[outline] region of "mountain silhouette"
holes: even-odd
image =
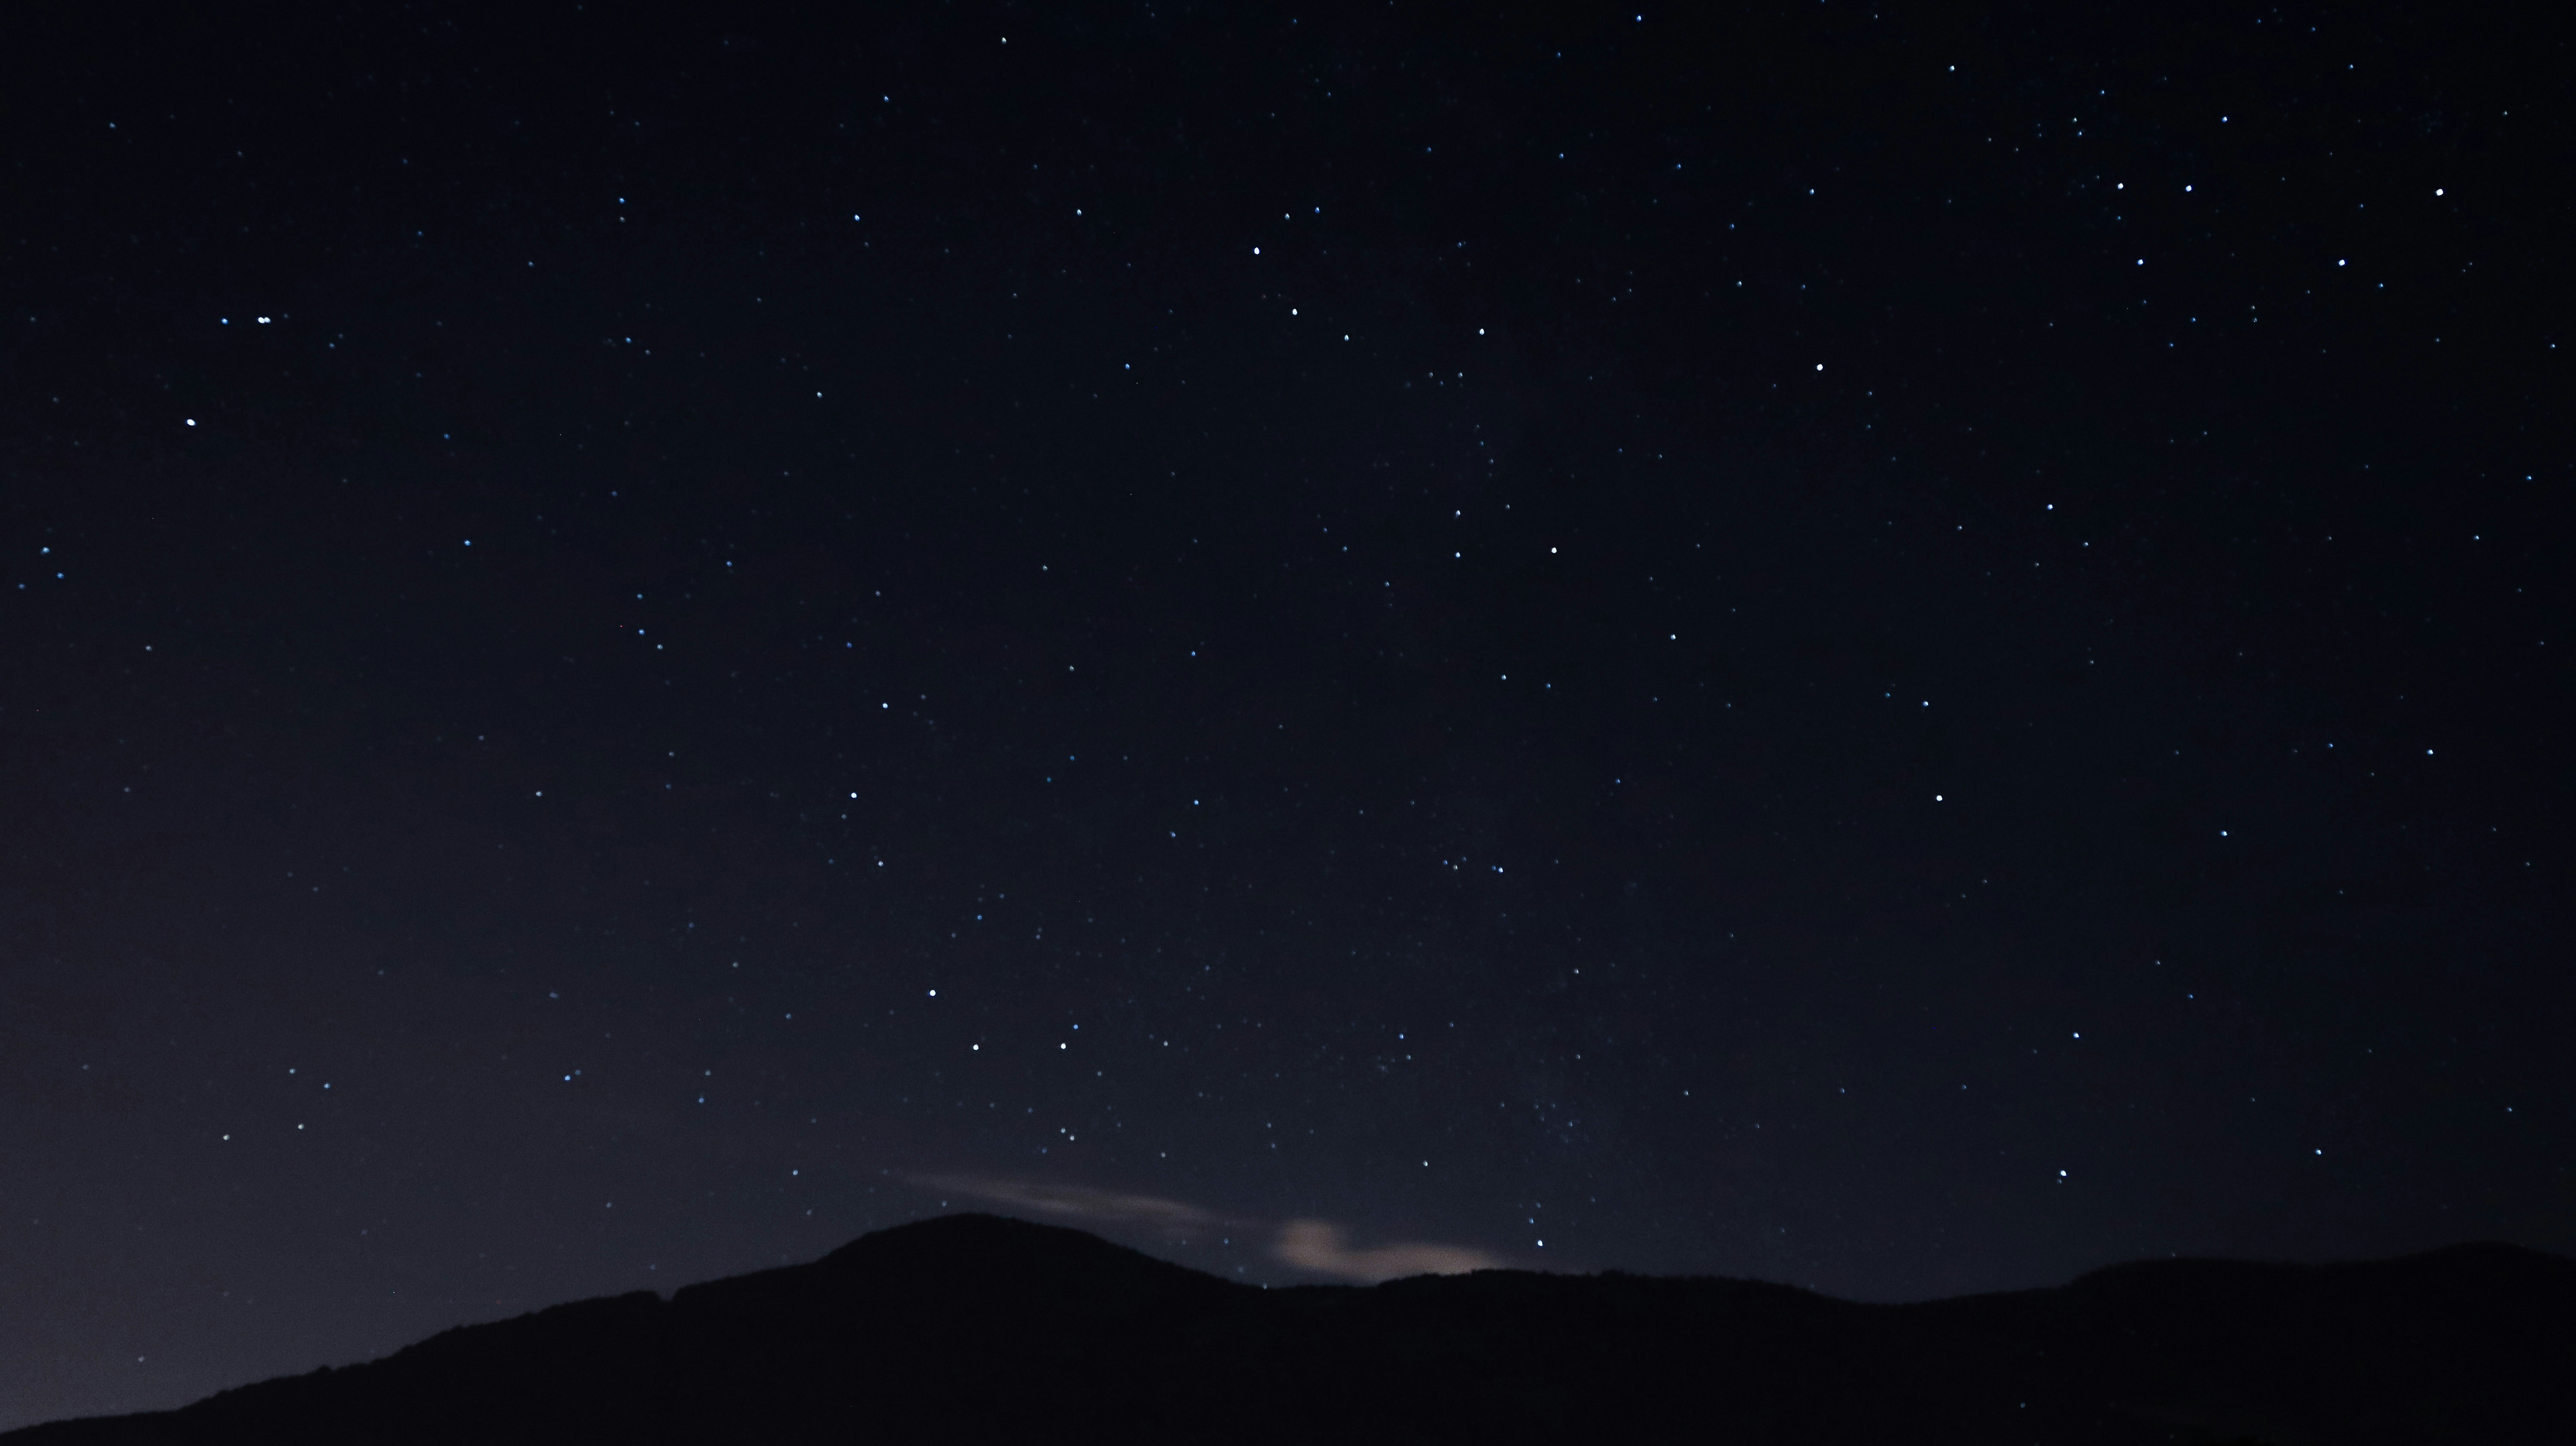
[[[1736,1280],[1491,1271],[1354,1286],[1264,1289],[1220,1280],[1066,1228],[958,1214],[871,1234],[817,1261],[656,1293],[594,1299],[443,1333],[380,1360],[232,1389],[175,1411],[49,1423],[0,1435],[5,1446],[174,1446],[178,1443],[590,1443],[874,1441],[1358,1442],[2133,1443],[2511,1443],[2567,1440],[2563,1383],[2576,1377],[2576,1261],[2502,1244],[2467,1245],[2389,1261],[2325,1266],[2175,1260],[2112,1266],[2061,1287],[1895,1306],[1849,1303],[1788,1286]]]

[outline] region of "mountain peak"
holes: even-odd
[[[819,1259],[818,1266],[836,1269],[873,1268],[895,1258],[936,1261],[962,1268],[996,1260],[1030,1263],[1046,1261],[1119,1259],[1147,1265],[1163,1265],[1151,1257],[1080,1230],[982,1212],[959,1212],[929,1218],[863,1234]]]
[[[1064,1227],[965,1213],[869,1234],[814,1262],[686,1287],[667,1301],[643,1291],[447,1332],[382,1360],[232,1390],[176,1412],[58,1423],[0,1437],[9,1446],[171,1446],[212,1442],[639,1443],[868,1437],[1110,1437],[1139,1446],[1166,1440],[1508,1442],[1699,1433],[1778,1442],[2081,1440],[2112,1446],[2239,1441],[2554,1440],[2551,1363],[2576,1352],[2576,1261],[2484,1244],[2349,1267],[2164,1260],[2093,1273],[2066,1287],[1901,1306],[1868,1306],[1738,1281],[1502,1273],[1410,1279],[1394,1289],[1251,1290]]]

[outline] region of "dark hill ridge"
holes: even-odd
[[[2114,1266],[2059,1288],[1900,1306],[1855,1305],[1786,1286],[1727,1280],[1513,1272],[1268,1291],[1219,1280],[1068,1229],[962,1214],[868,1235],[818,1261],[688,1287],[583,1301],[496,1323],[453,1329],[382,1360],[229,1390],[177,1411],[53,1423],[0,1436],[8,1446],[231,1442],[531,1443],[986,1439],[1278,1442],[1406,1441],[2045,1442],[2499,1443],[2565,1441],[2565,1382],[2576,1379],[2576,1262],[2510,1246],[2474,1244],[2381,1263],[2315,1266],[2179,1261]]]

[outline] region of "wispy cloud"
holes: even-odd
[[[904,1177],[909,1183],[953,1195],[1022,1208],[1042,1216],[1100,1223],[1144,1223],[1178,1228],[1232,1223],[1184,1202],[1153,1196],[1121,1193],[1081,1186],[1009,1179],[944,1175],[911,1175]]]
[[[1180,1200],[1072,1185],[1003,1178],[948,1175],[909,1175],[907,1182],[952,1197],[962,1197],[1026,1212],[1032,1216],[1066,1222],[1153,1227],[1176,1239],[1191,1231],[1221,1226],[1250,1235],[1271,1232],[1273,1258],[1299,1270],[1365,1284],[1420,1274],[1457,1274],[1506,1265],[1499,1257],[1469,1247],[1423,1242],[1403,1242],[1364,1248],[1349,1246],[1343,1225],[1311,1217],[1280,1221],[1224,1216]]]
[[[1370,1283],[1408,1276],[1427,1274],[1461,1274],[1481,1269],[1499,1268],[1504,1262],[1486,1252],[1466,1247],[1419,1242],[1401,1243],[1363,1249],[1350,1249],[1339,1224],[1317,1219],[1294,1219],[1281,1226],[1273,1253],[1283,1262],[1314,1272]]]

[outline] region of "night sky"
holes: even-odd
[[[824,22],[548,3],[499,10],[414,3],[0,24],[0,1421],[162,1406],[561,1301],[811,1259],[863,1232],[964,1208],[1074,1224],[1235,1279],[1285,1284],[1484,1264],[1755,1276],[1880,1301],[2039,1285],[2146,1255],[2365,1258],[2484,1238],[2576,1251],[2567,808],[2570,143],[2563,47],[2427,7],[2129,7],[2104,26],[2048,6],[1765,4],[1736,12],[931,4]]]

